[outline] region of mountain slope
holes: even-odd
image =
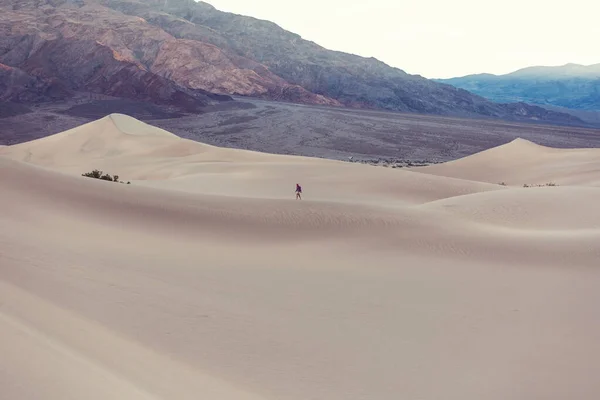
[[[116,34],[112,28],[103,25],[128,23],[121,19],[111,21],[104,8],[93,7],[73,8],[72,4],[66,3],[57,8],[53,3],[0,1],[0,62],[0,86],[3,90],[0,101],[11,101],[15,103],[33,103],[68,99],[79,93],[95,93],[113,97],[144,101],[169,106],[173,106],[190,111],[196,111],[207,105],[226,100],[232,100],[227,96],[221,96],[202,90],[185,87],[161,75],[154,73],[126,53],[122,55],[117,48],[102,43],[103,34],[106,38]]]
[[[32,110],[22,103],[32,103],[46,101],[61,100],[71,96],[70,91],[59,82],[52,80],[44,80],[30,75],[24,71],[17,68],[11,67],[0,63],[0,118],[4,118],[28,113]]]
[[[62,86],[59,82],[45,81],[29,74],[24,71],[17,68],[10,67],[0,63],[0,101],[26,102],[47,101],[66,98],[69,94],[68,89]]]
[[[574,64],[568,64],[558,67],[531,67],[522,69],[506,75],[478,74],[456,78],[437,80],[440,82],[450,84],[477,94],[497,102],[513,102],[520,101],[543,105],[550,105],[579,110],[600,110],[600,64],[586,66]]]
[[[259,62],[290,83],[299,85],[312,92],[338,100],[346,106],[447,115],[497,117],[511,119],[530,119],[569,123],[579,123],[576,118],[520,104],[521,113],[514,113],[515,106],[508,107],[491,103],[480,97],[448,85],[441,85],[419,76],[410,75],[399,69],[391,67],[373,58],[366,58],[340,52],[328,50],[293,33],[288,32],[271,22],[219,11],[207,3],[190,0],[142,0],[134,2],[127,0],[101,0],[102,4],[125,13],[141,17],[176,37],[208,42],[227,50],[228,54],[232,53]]]
[[[503,105],[494,103],[466,91],[411,75],[376,60],[328,50],[282,29],[273,23],[219,11],[206,3],[182,0],[0,0],[0,62],[44,80],[59,80],[70,90],[90,92],[178,106],[193,111],[211,101],[222,100],[209,94],[240,95],[310,104],[366,108],[445,115],[541,121],[563,124],[583,124],[577,117],[524,104]]]
[[[305,99],[307,103],[338,105],[336,101],[323,98],[294,85],[289,84],[263,66],[251,60],[228,54],[211,44],[194,40],[179,39],[136,16],[130,16],[103,6],[95,1],[43,0],[39,1],[1,0],[0,31],[0,62],[34,71],[36,75],[46,77],[59,75],[77,89],[112,95],[116,91],[125,92],[126,96],[144,100],[158,98],[168,103],[183,99],[173,99],[174,94],[164,94],[162,87],[167,86],[183,91],[195,90],[197,94],[219,93],[263,96],[271,98],[284,98]],[[160,93],[145,93],[151,80],[154,87],[161,86]],[[44,59],[41,63],[31,59]],[[45,51],[49,45],[52,51]]]

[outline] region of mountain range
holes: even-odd
[[[164,105],[188,112],[200,112],[205,106],[233,100],[231,96],[246,96],[271,100],[339,107],[348,107],[467,117],[485,117],[524,121],[538,121],[562,124],[583,124],[576,116],[520,102],[499,104],[466,90],[406,73],[375,59],[328,50],[270,22],[219,11],[207,3],[190,0],[0,0],[0,102],[26,113],[26,106],[33,103],[62,100],[94,94]]]
[[[478,74],[448,79],[439,79],[438,82],[450,84],[497,102],[526,102],[545,106],[549,105],[575,110],[600,111],[600,64],[586,66],[577,64],[567,64],[562,66],[550,67],[529,67],[504,75]]]

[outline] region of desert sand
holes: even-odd
[[[411,170],[396,170],[343,162],[224,149],[187,140],[123,115],[114,114],[71,130],[38,140],[0,148],[0,399],[185,399],[338,400],[379,399],[464,400],[598,399],[600,384],[594,373],[600,368],[600,270],[600,149],[565,150],[545,148],[521,139],[453,162]],[[132,183],[128,185],[81,177],[82,173],[98,168]],[[294,200],[295,183],[303,185],[303,201]],[[551,182],[559,186],[523,188],[523,184],[545,184]]]

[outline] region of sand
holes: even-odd
[[[577,186],[600,186],[600,149],[560,149],[541,146],[523,139],[517,139],[507,144],[470,156],[443,164],[424,167],[421,171],[431,174],[492,183],[502,183],[519,186],[528,185],[542,185],[551,184]]]
[[[600,397],[600,385],[592,372],[600,368],[600,321],[597,309],[600,299],[600,196],[599,150],[562,150],[546,148],[521,140],[449,163],[412,170],[395,170],[342,162],[223,149],[183,139],[123,115],[113,115],[54,136],[0,149],[0,370],[0,399],[324,399],[331,400],[378,399],[594,399]],[[80,177],[95,168],[120,176],[128,185]],[[294,201],[295,182],[303,184],[304,200]],[[560,186],[523,188],[522,183],[541,184],[552,181]]]

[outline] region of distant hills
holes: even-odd
[[[506,103],[519,102],[524,102],[546,106],[547,105],[575,110],[594,111],[600,111],[600,64],[596,64],[587,66],[575,64],[567,64],[562,66],[552,67],[545,67],[541,66],[525,68],[505,75],[479,74],[449,79],[438,79],[437,82],[449,84],[469,91],[496,102]]]
[[[328,106],[386,110],[466,117],[486,117],[520,121],[536,121],[563,124],[583,124],[579,118],[559,111],[553,111],[517,100],[508,104],[499,104],[465,90],[406,73],[377,60],[326,49],[270,22],[219,11],[207,3],[190,0],[0,0],[0,75],[1,101],[24,105],[36,102],[54,101],[93,94],[170,106],[189,112],[197,112],[212,104],[231,100],[232,95]]]

